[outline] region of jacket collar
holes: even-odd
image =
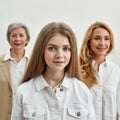
[[[5,54],[5,56],[3,60],[3,61],[12,60],[14,59],[10,56],[10,48]],[[30,58],[27,52],[26,51],[25,49],[25,53],[24,57],[28,59]]]
[[[49,87],[49,85],[45,80],[43,76],[44,75],[41,75],[35,78],[35,87],[37,91],[39,91],[47,87]],[[68,88],[70,88],[71,80],[73,80],[66,75],[68,74],[65,74],[65,76],[61,85],[61,87]]]
[[[109,66],[110,62],[108,58],[106,58],[104,62],[100,63],[103,64],[105,66]],[[92,60],[91,66],[94,68],[95,67],[93,67],[96,62],[95,60]]]

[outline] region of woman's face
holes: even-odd
[[[69,63],[71,56],[71,47],[69,41],[67,37],[60,34],[57,34],[55,35],[49,39],[49,43],[48,41],[46,48],[45,49],[45,61],[47,65],[47,70],[49,69],[56,72],[61,71],[65,70],[64,69]]]
[[[97,57],[101,57],[101,56],[105,57],[110,48],[110,35],[108,31],[106,29],[102,28],[97,28],[93,30],[93,32],[90,42],[91,49],[93,52],[96,58]]]
[[[9,41],[10,46],[11,44],[12,49],[16,50],[20,49],[24,49],[25,45],[28,43],[28,39],[24,28],[20,27],[22,28],[17,28],[12,30],[10,34]]]

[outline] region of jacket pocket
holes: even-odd
[[[74,105],[70,105],[67,109],[67,120],[87,120],[88,112],[87,111],[87,107],[86,109],[82,106],[78,104],[72,104]]]
[[[39,105],[35,106],[33,105],[29,105],[24,107],[23,115],[25,119],[26,120],[46,120],[46,112],[44,111],[46,111],[45,107]]]

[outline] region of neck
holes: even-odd
[[[19,62],[23,57],[25,52],[24,50],[15,50],[11,49],[10,52],[11,57],[15,59],[17,61],[15,62]]]
[[[105,61],[105,56],[99,56],[101,57],[96,57],[93,59],[97,62],[96,63],[100,65],[101,63]]]
[[[103,63],[105,61],[105,57],[101,57],[93,59],[95,60],[95,62],[94,67],[96,71],[99,71],[99,67],[101,63]]]
[[[63,71],[62,73],[53,73],[55,74],[51,73],[45,72],[43,75],[47,83],[53,88],[59,84],[61,84],[64,76],[64,75]]]

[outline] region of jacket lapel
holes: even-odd
[[[2,61],[2,66],[1,66],[3,70],[3,74],[5,74],[6,79],[8,82],[10,86],[10,87],[12,91],[12,85],[10,71],[10,61],[4,61],[6,62]]]

